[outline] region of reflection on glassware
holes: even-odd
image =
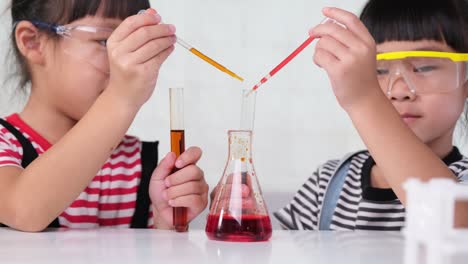
[[[206,263],[238,264],[248,263],[263,264],[267,264],[272,263],[272,260],[278,252],[272,252],[272,241],[265,242],[252,244],[250,243],[236,243],[233,247],[233,243],[222,243],[215,241],[209,240],[205,240],[205,247],[206,257],[208,261]]]
[[[214,240],[243,242],[266,241],[271,237],[272,233],[271,223],[254,167],[251,152],[251,145],[252,131],[244,130],[233,130],[228,132],[229,138],[229,156],[223,176],[218,186],[208,218],[206,229],[207,236]]]
[[[255,90],[252,95],[248,96],[247,95],[250,91],[251,90],[244,89],[242,93],[242,98],[241,119],[240,130],[254,131],[254,127],[255,117],[256,97],[257,93]]]

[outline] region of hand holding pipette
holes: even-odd
[[[247,96],[248,96],[253,92],[255,91],[272,77],[291,61],[308,46],[317,38],[313,35],[308,38],[295,50],[279,64],[276,67],[260,80],[260,82],[255,85],[246,95]],[[345,27],[345,26],[338,22],[332,19],[328,18],[326,18],[319,24],[325,24],[323,23],[331,22],[339,25],[343,27]]]
[[[245,80],[239,76],[222,65],[215,61],[198,50],[177,36],[176,37],[177,43],[181,46],[189,51],[195,55],[213,66],[223,72],[241,81]],[[137,13],[140,14],[147,12],[151,14],[156,14],[157,12],[153,9],[151,8],[147,10],[142,10]]]
[[[376,96],[387,102],[385,94],[381,91],[376,72],[376,44],[374,39],[362,21],[353,13],[337,8],[326,8],[323,11],[326,16],[334,19],[344,24],[346,29],[333,24],[318,25],[310,31],[310,34],[321,38],[317,44],[314,56],[314,62],[325,70],[330,80],[332,89],[340,105],[348,114],[353,115],[349,112],[355,110],[361,114],[363,102],[367,103],[372,96]]]

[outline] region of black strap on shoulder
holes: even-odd
[[[151,176],[157,165],[158,159],[158,148],[159,142],[142,142],[141,158],[142,164],[142,173],[137,195],[136,208],[132,219],[131,228],[148,228],[149,209],[151,203],[149,195],[149,185]],[[30,141],[19,131],[12,125],[5,120],[0,118],[0,124],[5,127],[8,131],[14,135],[21,145],[23,150],[22,167],[25,168],[31,164],[38,156],[37,152]],[[52,228],[56,228],[60,227],[58,217],[47,227]]]
[[[8,131],[14,135],[21,145],[23,150],[22,167],[25,168],[33,161],[38,157],[38,155],[31,142],[19,131],[12,125],[5,120],[4,119],[0,119],[0,124],[5,127]]]
[[[148,228],[149,211],[151,203],[149,195],[149,185],[152,174],[155,169],[157,165],[158,159],[158,148],[159,142],[142,142],[141,158],[141,162],[142,170],[140,183],[138,189],[135,212],[133,216],[130,228]]]
[[[19,131],[12,125],[5,120],[4,119],[0,119],[0,124],[4,127],[11,133],[14,135],[21,145],[23,152],[22,162],[21,164],[23,168],[25,168],[31,164],[38,156],[37,152],[30,141]],[[56,228],[60,227],[60,226],[59,222],[57,217],[48,227],[51,228]]]

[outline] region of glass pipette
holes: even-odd
[[[302,44],[287,57],[271,71],[260,80],[260,82],[255,85],[245,96],[248,96],[255,91],[272,77],[285,66],[291,61],[301,52],[315,40],[317,38],[314,36],[310,36],[309,38],[305,40]],[[333,19],[327,18],[326,18],[319,24],[323,24],[329,21],[333,23],[335,23],[345,28],[347,28],[345,26]]]
[[[204,54],[187,43],[183,40],[176,36],[177,39],[177,43],[195,55],[207,62],[221,71],[226,73],[231,76],[241,81],[244,81],[244,79],[234,73],[225,67],[215,61]]]
[[[271,71],[260,80],[260,82],[255,85],[245,96],[248,96],[255,91],[272,77],[280,70],[286,65],[302,51],[311,43],[315,40],[315,37],[311,36],[305,41],[295,50],[286,58]]]
[[[189,51],[193,54],[210,64],[221,71],[239,80],[240,81],[244,81],[244,79],[228,69],[204,54],[177,36],[176,35],[176,40],[178,44]],[[147,12],[151,14],[156,14],[157,12],[153,9],[151,8],[147,10],[141,10],[137,13],[140,14]]]

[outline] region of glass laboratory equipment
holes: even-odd
[[[170,133],[171,141],[171,151],[175,153],[178,158],[185,150],[185,140],[184,117],[184,92],[183,88],[170,88],[170,117],[171,115],[170,123],[171,129]],[[188,231],[187,208],[183,207],[173,207],[173,223],[174,227],[177,232],[184,232]]]
[[[252,130],[228,130],[229,144],[229,155],[222,178],[218,184],[209,214],[205,232],[210,239],[224,241],[245,242],[266,241],[272,236],[272,230],[271,223],[268,212],[254,167],[252,156]],[[241,128],[253,128],[253,120],[255,100],[255,94],[247,96],[243,96],[243,104]]]

